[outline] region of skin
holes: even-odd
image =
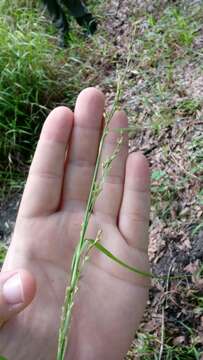
[[[1,274],[4,279],[16,272],[20,273],[24,294],[24,301],[14,306],[9,306],[0,301],[0,315],[3,325],[0,331],[0,354],[11,360],[35,360],[56,359],[58,329],[63,301],[74,248],[78,241],[80,230],[95,164],[102,127],[104,107],[104,95],[96,88],[87,88],[80,93],[76,102],[74,114],[67,107],[59,107],[53,110],[45,121],[28,177],[21,203],[11,244]],[[143,314],[148,296],[148,280],[125,269],[94,249],[84,267],[75,301],[70,337],[70,344],[66,359],[71,360],[116,360],[123,359],[130,345]],[[150,182],[150,173],[146,158],[139,152],[128,155],[128,140],[126,134],[119,154],[113,162],[111,170],[105,181],[102,192],[97,199],[92,217],[89,225],[87,237],[95,238],[98,230],[102,230],[101,243],[117,256],[129,264],[143,271],[149,271],[147,251],[150,198],[149,192]],[[128,126],[125,112],[116,112],[111,122],[111,129],[106,140],[103,150],[102,160],[111,155],[119,136],[115,129]],[[7,307],[3,318],[2,306]]]

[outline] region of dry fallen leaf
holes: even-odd
[[[173,345],[176,346],[182,344],[184,344],[185,340],[185,336],[181,335],[182,336],[179,336],[173,339]]]

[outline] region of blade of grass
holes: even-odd
[[[143,276],[152,278],[157,277],[152,274],[151,273],[142,271],[136,268],[129,265],[114,255],[105,247],[100,243],[92,239],[87,239],[88,242],[97,248],[97,250],[98,250],[105,255],[118,264],[127,269],[130,271]]]
[[[170,276],[168,275],[158,276],[152,273],[142,271],[137,268],[130,265],[126,263],[122,260],[117,257],[109,251],[109,250],[96,240],[90,239],[85,239],[91,244],[92,248],[93,246],[102,253],[118,264],[127,269],[130,271],[145,277],[148,277],[159,280],[168,280],[170,277],[170,281],[172,279],[179,279],[189,277],[191,277],[191,275],[185,274],[176,275],[168,277]]]

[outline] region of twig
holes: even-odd
[[[162,358],[164,346],[164,342],[165,330],[165,320],[164,322],[165,310],[163,305],[162,307],[162,318],[161,333],[161,343],[159,353],[159,358],[157,359],[161,360]]]
[[[169,154],[174,163],[187,175],[191,177],[196,180],[198,180],[198,177],[195,175],[186,170],[183,166],[179,163],[174,155],[174,153],[173,155],[171,149],[170,148],[170,154]]]
[[[162,316],[161,333],[161,343],[159,352],[159,356],[158,360],[161,360],[163,355],[164,346],[165,330],[165,306],[167,302],[167,298],[165,295],[165,298],[162,304]],[[173,263],[172,263],[169,268],[166,281],[165,294],[168,293],[169,286],[169,282],[171,270],[173,266]]]

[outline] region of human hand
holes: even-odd
[[[49,360],[56,359],[58,331],[65,290],[67,284],[73,252],[78,240],[95,164],[99,141],[101,135],[104,106],[104,98],[101,92],[93,88],[88,88],[80,93],[76,103],[74,114],[67,107],[59,107],[52,111],[45,122],[30,170],[21,203],[11,244],[6,257],[0,277],[0,318],[3,325],[0,331],[0,354],[11,360]],[[75,301],[70,337],[70,344],[67,356],[67,360],[118,360],[123,358],[129,347],[143,314],[148,294],[148,280],[123,268],[104,255],[93,249],[83,271]],[[109,175],[105,180],[102,192],[97,199],[88,230],[88,235],[94,239],[99,229],[103,230],[101,243],[119,258],[143,271],[148,271],[148,258],[147,254],[149,211],[149,169],[145,157],[140,153],[128,154],[128,142],[126,133],[120,152],[113,162]],[[114,149],[119,133],[113,130],[117,128],[127,127],[127,120],[124,112],[117,112],[113,117],[110,125],[111,129],[104,144],[102,160],[111,155]]]

